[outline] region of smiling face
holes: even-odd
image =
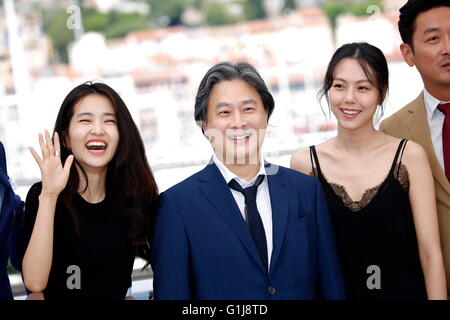
[[[207,120],[202,123],[203,128],[212,145],[217,156],[225,165],[242,164],[258,164],[260,151],[265,135],[265,129],[267,128],[268,114],[264,107],[260,96],[256,89],[244,81],[240,80],[232,80],[230,81],[222,81],[213,86],[211,91],[207,108]]]
[[[351,130],[360,128],[366,126],[373,126],[373,116],[379,103],[379,92],[375,85],[370,82],[363,69],[357,60],[350,58],[345,58],[338,62],[335,68],[332,85],[328,92],[331,109],[338,121],[340,127]]]
[[[448,88],[450,87],[450,7],[437,7],[421,13],[416,17],[414,31],[412,39],[413,43],[413,48],[404,43],[400,47],[405,61],[411,66],[416,66],[423,80],[425,86],[432,95],[441,100],[450,100],[450,93]]]
[[[72,153],[77,161],[85,170],[100,169],[105,169],[114,156],[116,152],[119,141],[119,134],[115,112],[110,100],[105,96],[98,94],[89,94],[78,101],[74,106],[73,111],[73,115],[70,122],[66,143],[67,147],[71,149]]]

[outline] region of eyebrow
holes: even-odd
[[[429,27],[431,28],[427,28],[424,32],[423,34],[425,35],[433,32],[439,31],[439,28],[435,27]]]
[[[256,104],[256,101],[254,99],[251,98],[249,99],[244,100],[238,103],[240,104],[238,105],[242,106],[250,104]],[[214,107],[217,109],[223,107],[231,107],[232,105],[232,104],[225,102],[220,102]]]
[[[359,80],[355,82],[357,83],[367,82],[371,83],[370,80],[366,79],[362,79],[364,80]],[[344,79],[340,78],[335,78],[332,80],[339,80],[344,82],[348,82]]]
[[[85,113],[80,113],[75,116],[78,118],[84,116],[92,116],[95,114],[88,112],[83,112]],[[104,116],[110,116],[115,117],[117,116],[113,113],[103,113]]]

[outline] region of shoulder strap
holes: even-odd
[[[320,166],[316,150],[315,146],[313,145],[314,146],[310,146],[310,151],[311,163],[313,170],[314,173],[316,173],[315,170],[316,167],[317,171],[317,176],[321,176],[322,175]]]
[[[397,160],[399,159],[400,151],[401,153],[400,160],[402,155],[403,155],[404,147],[406,144],[407,139],[402,139],[400,142],[395,155],[390,171],[390,174],[393,174],[397,164]]]
[[[406,143],[409,141],[406,139],[402,139],[404,140],[405,140],[405,141],[402,147],[401,152],[398,163],[398,168],[399,168],[401,163],[403,154],[406,147]],[[397,168],[397,173],[396,177],[398,180],[398,175],[400,170],[398,169]]]

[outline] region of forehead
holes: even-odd
[[[261,98],[257,90],[251,85],[244,81],[235,79],[230,81],[222,81],[214,85],[212,89],[210,94],[208,106],[214,106],[218,103],[237,104],[245,100],[252,99],[256,101],[257,103],[261,103]]]
[[[74,115],[76,116],[77,114],[84,113],[100,114],[107,113],[114,113],[114,109],[112,103],[108,98],[103,95],[99,94],[88,94],[80,99],[74,106]]]
[[[337,63],[334,69],[334,78],[338,78],[343,79],[347,81],[353,81],[368,80],[367,76],[364,71],[358,60],[351,58],[344,58]]]
[[[450,7],[436,7],[421,13],[416,17],[414,25],[414,34],[420,36],[428,29],[438,29],[443,30],[450,31]]]

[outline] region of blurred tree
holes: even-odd
[[[149,19],[145,16],[138,13],[124,13],[116,11],[112,11],[107,14],[107,20],[106,24],[102,26],[99,30],[95,30],[99,32],[104,34],[106,38],[115,38],[124,36],[132,31],[148,29],[150,26]],[[90,21],[85,21],[85,30],[90,31],[94,31],[94,29],[95,24],[91,24]],[[86,14],[86,18],[90,15]]]
[[[356,16],[365,16],[370,15],[373,13],[368,11],[369,6],[374,5],[380,8],[381,12],[383,9],[383,1],[381,0],[368,0],[370,1],[352,3],[349,7],[348,12]]]
[[[368,11],[369,6],[374,5],[380,8],[381,12],[383,9],[383,0],[345,0],[337,2],[335,1],[330,1],[324,4],[322,7],[330,22],[334,35],[336,27],[336,22],[339,15],[344,14],[351,14],[357,16],[362,16],[371,15],[373,12]]]
[[[287,11],[294,10],[297,8],[297,1],[295,0],[284,0],[284,2],[283,11]]]
[[[340,14],[345,13],[347,9],[347,5],[345,3],[341,1],[342,2],[329,2],[325,4],[322,8],[327,16],[330,22],[331,26],[333,30],[336,28],[336,24],[337,18]]]
[[[43,12],[43,17],[44,29],[50,38],[52,42],[55,53],[56,60],[60,62],[68,62],[68,57],[67,48],[68,44],[74,40],[74,34],[72,30],[68,29],[66,23],[68,16],[64,9],[55,9]]]
[[[164,17],[169,17],[169,25],[176,25],[181,24],[181,16],[184,10],[190,6],[193,1],[191,0],[147,0],[147,2],[150,6],[150,17],[154,25],[160,25],[159,18]]]
[[[264,1],[262,0],[244,0],[243,2],[243,6],[246,19],[248,20],[265,18],[267,15],[264,6]]]
[[[205,2],[203,8],[205,19],[205,23],[208,25],[219,25],[235,23],[238,21],[238,17],[234,15],[230,12],[228,8],[225,4],[217,2]]]
[[[82,9],[83,24],[85,32],[93,31],[101,33],[107,38],[114,38],[123,36],[132,31],[145,29],[149,29],[149,22],[146,16],[136,13],[124,13],[113,11],[106,13],[102,13],[92,9]],[[44,11],[43,15],[44,19],[44,29],[52,41],[53,47],[56,53],[56,59],[60,62],[68,62],[68,57],[67,48],[70,43],[74,41],[74,35],[73,30],[69,29],[66,24],[68,17],[68,13],[63,9],[55,9],[48,11]]]
[[[98,31],[104,34],[106,38],[115,38],[124,36],[132,31],[139,30],[144,30],[150,28],[148,18],[137,13],[126,14],[114,12],[109,15],[109,21],[107,25],[103,29]],[[90,25],[86,23],[86,29],[90,31]]]
[[[93,9],[82,9],[82,13],[83,25],[84,25],[85,31],[91,31],[100,32],[106,29],[111,20],[112,20],[107,13],[102,13],[97,11]]]

